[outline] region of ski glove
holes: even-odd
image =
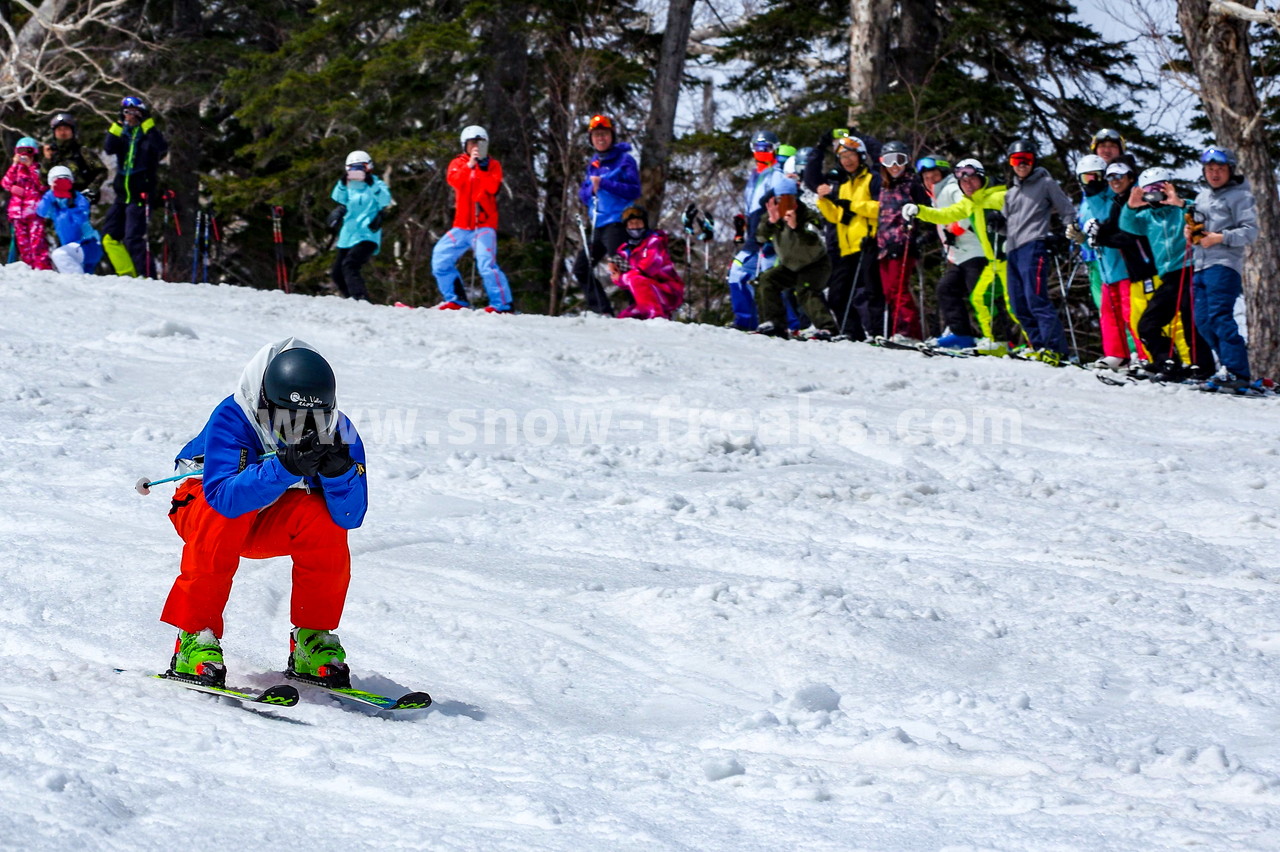
[[[81,193],[88,201],[92,205],[97,204],[99,199],[99,192],[96,188],[90,187],[83,190]]]
[[[919,205],[910,202],[903,205],[901,212],[903,220],[908,223],[915,219],[919,212]]]
[[[695,203],[690,203],[686,208],[682,216],[682,223],[685,231],[690,234],[693,234],[695,230],[695,224],[698,215],[698,211]]]
[[[368,225],[369,230],[374,231],[379,231],[382,227],[384,220],[384,216],[385,208],[381,208],[377,213],[370,221]]]
[[[1100,221],[1096,218],[1086,221],[1083,229],[1088,245],[1092,248],[1098,248],[1098,241],[1100,226]]]
[[[341,228],[348,208],[343,205],[339,205],[332,210],[328,216],[326,221],[326,225],[329,231],[336,234]]]
[[[343,440],[340,434],[335,431],[333,438],[333,442],[325,447],[325,452],[318,465],[318,472],[321,477],[328,478],[335,478],[344,474],[355,465],[348,446]]]
[[[1081,244],[1085,242],[1086,236],[1085,232],[1079,229],[1076,224],[1073,222],[1066,225],[1066,237],[1073,242],[1077,244]]]
[[[609,259],[613,263],[620,273],[624,273],[630,270],[631,266],[627,255],[619,253]]]
[[[286,447],[284,451],[276,456],[290,474],[302,477],[314,477],[317,473],[322,460],[331,448],[321,442],[319,434],[313,429],[303,434],[297,442]]]
[[[1001,235],[1007,235],[1008,226],[1006,217],[1002,212],[994,210],[988,210],[986,214],[986,227],[988,232]]]
[[[742,214],[735,214],[733,219],[734,229],[734,234],[733,243],[741,245],[744,241],[747,222],[746,217]]]

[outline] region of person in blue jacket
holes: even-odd
[[[584,295],[587,309],[595,313],[612,316],[614,312],[603,284],[594,273],[595,265],[605,256],[612,257],[627,237],[622,215],[641,195],[639,172],[629,144],[617,141],[614,122],[608,115],[598,114],[590,119],[588,128],[590,141],[594,154],[579,190],[579,199],[588,212],[589,248],[585,246],[575,259],[573,273]]]
[[[102,224],[104,249],[117,273],[121,275],[155,277],[154,265],[148,245],[146,208],[158,201],[158,175],[160,163],[168,153],[168,143],[150,113],[149,107],[139,98],[130,95],[122,100],[119,121],[111,125],[104,139],[104,154],[116,157],[117,166],[113,184],[115,199],[106,214]]]
[[[339,687],[350,684],[345,652],[336,634],[350,579],[349,531],[362,525],[368,505],[364,446],[351,421],[336,408],[336,380],[328,362],[304,341],[292,337],[263,347],[243,370],[237,390],[217,405],[200,434],[183,448],[175,462],[180,473],[194,474],[176,491],[169,516],[184,544],[180,569],[160,618],[179,630],[168,676],[211,685],[224,685],[226,672],[220,642],[224,626],[223,613],[241,557],[259,559],[289,555],[293,559],[289,676]]]
[[[357,150],[349,153],[346,159],[344,176],[338,180],[330,196],[339,206],[331,213],[330,224],[335,230],[340,226],[336,243],[338,252],[331,270],[331,278],[344,297],[368,302],[368,293],[361,267],[380,251],[381,231],[386,209],[392,202],[392,196],[386,184],[372,172],[372,157],[365,151]]]
[[[36,213],[39,217],[52,220],[61,246],[50,254],[58,272],[65,274],[78,273],[93,274],[103,254],[99,233],[90,225],[90,203],[87,197],[74,189],[74,175],[70,168],[63,166],[53,166],[47,177],[50,188],[37,204]]]

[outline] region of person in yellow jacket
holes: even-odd
[[[845,136],[835,140],[834,147],[844,179],[835,184],[829,179],[816,187],[818,211],[835,227],[839,256],[834,258],[827,293],[827,301],[838,322],[838,333],[853,340],[863,340],[881,328],[885,308],[876,259],[876,236],[879,212],[878,191],[879,178],[866,167],[867,149],[862,140],[852,136]]]
[[[965,196],[955,204],[941,208],[920,207],[914,204],[904,205],[903,214],[908,220],[915,218],[936,225],[944,225],[970,217],[988,263],[970,294],[969,299],[982,334],[989,342],[997,339],[994,332],[996,296],[999,292],[1013,323],[1017,322],[1009,307],[1003,246],[1004,228],[1002,209],[1007,188],[1003,185],[987,186],[984,166],[976,159],[965,159],[956,164],[954,173]],[[1003,354],[1004,346],[997,349],[985,349],[993,354]]]

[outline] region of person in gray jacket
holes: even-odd
[[[1206,187],[1198,193],[1186,227],[1186,235],[1192,244],[1194,257],[1193,310],[1200,333],[1218,357],[1222,371],[1213,381],[1231,387],[1244,387],[1251,383],[1246,343],[1234,318],[1234,307],[1242,292],[1242,275],[1245,246],[1254,241],[1258,235],[1255,200],[1242,175],[1238,174],[1236,158],[1230,149],[1213,146],[1206,149],[1200,157]]]
[[[1034,144],[1029,138],[1016,139],[1008,149],[1009,163],[1015,175],[1003,202],[1008,231],[1006,239],[1007,265],[1007,282],[1011,307],[1027,335],[1036,357],[1049,363],[1060,364],[1067,359],[1068,347],[1063,327],[1048,291],[1049,271],[1052,265],[1047,245],[1053,214],[1057,214],[1064,223],[1074,221],[1076,212],[1070,200],[1045,169],[1037,165],[1037,156]]]

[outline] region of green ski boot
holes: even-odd
[[[302,628],[294,628],[290,635],[290,655],[286,675],[295,679],[312,682],[332,688],[350,688],[350,673],[345,661],[345,652],[337,636],[327,631]]]
[[[175,644],[175,652],[172,658],[168,674],[182,680],[187,680],[213,686],[225,687],[226,669],[219,641],[210,629],[207,628],[196,633],[180,631]]]

